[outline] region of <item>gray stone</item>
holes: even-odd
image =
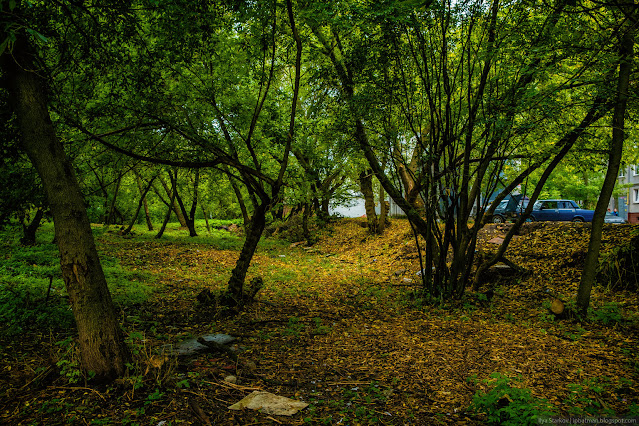
[[[188,356],[207,351],[208,347],[197,342],[197,338],[191,338],[193,339],[188,339],[176,345],[164,345],[162,349],[163,353],[180,356]],[[223,334],[212,334],[200,336],[206,341],[225,345],[233,342],[237,339],[232,336]]]

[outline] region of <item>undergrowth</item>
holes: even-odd
[[[34,246],[22,246],[14,236],[17,230],[10,228],[0,231],[0,237],[4,242],[0,249],[0,320],[4,325],[0,331],[0,335],[15,336],[29,330],[51,331],[56,330],[69,330],[73,328],[74,320],[69,306],[68,297],[61,275],[58,247],[52,243],[54,234],[52,224],[44,224],[38,234],[38,244]],[[131,270],[122,267],[118,259],[111,256],[102,256],[101,261],[105,275],[114,303],[120,307],[143,302],[149,298],[153,291],[154,277],[146,272]]]
[[[475,379],[471,379],[477,384],[482,384],[488,387],[486,391],[480,390],[475,393],[469,411],[483,416],[488,424],[495,425],[534,425],[539,424],[539,419],[556,415],[555,409],[547,400],[533,397],[529,389],[517,387],[516,383],[520,380],[513,380],[499,373],[492,373],[489,379],[479,382]]]

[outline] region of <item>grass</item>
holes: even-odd
[[[73,318],[68,306],[66,290],[62,279],[57,246],[53,244],[54,232],[53,223],[45,223],[37,233],[37,246],[19,246],[20,235],[17,229],[7,228],[0,231],[0,239],[4,242],[0,246],[0,321],[7,325],[0,333],[8,336],[15,335],[35,326],[44,330],[69,329],[73,327]],[[122,309],[143,303],[161,288],[158,275],[141,269],[149,262],[145,257],[128,259],[128,263],[138,264],[140,269],[124,266],[121,260],[107,250],[100,255],[102,265],[114,303]],[[177,223],[169,223],[162,239],[154,239],[160,224],[154,224],[156,231],[148,231],[145,226],[135,226],[132,241],[143,244],[148,243],[192,247],[198,244],[214,250],[240,251],[244,240],[243,236],[223,230],[215,230],[215,226],[238,224],[238,221],[222,220],[210,220],[211,232],[207,231],[204,220],[197,220],[196,225],[198,236],[192,237]],[[286,268],[278,268],[267,274],[266,286],[284,282],[299,282],[304,273]],[[286,256],[290,251],[286,242],[263,239],[258,246],[259,251],[271,256],[280,256],[285,263],[291,258]],[[124,237],[118,236],[119,227],[94,225],[92,229],[95,238],[101,241],[120,243]],[[216,273],[205,279],[209,284],[223,286],[230,276],[229,267],[216,266]],[[202,279],[200,272],[192,273],[188,266],[181,273],[181,279]],[[287,293],[293,294],[294,289],[289,289]]]
[[[38,234],[38,244],[32,247],[19,245],[15,230],[10,228],[0,231],[0,237],[4,242],[0,248],[0,320],[6,325],[0,333],[8,336],[20,334],[26,330],[35,327],[44,330],[69,329],[73,328],[73,318],[67,300],[68,296],[62,279],[57,246],[52,243],[54,235],[52,223],[43,225]],[[155,277],[147,272],[125,269],[116,257],[104,255],[100,259],[114,303],[120,306],[139,304],[147,300],[153,292]],[[104,233],[94,229],[94,234],[99,237]]]
[[[241,220],[218,220],[220,219],[209,220],[210,232],[207,230],[205,221],[202,218],[195,221],[195,228],[198,235],[195,237],[190,237],[186,229],[176,222],[172,222],[167,225],[165,232],[160,240],[167,243],[191,245],[195,243],[205,245],[218,250],[240,250],[244,241],[243,234],[234,233],[221,229],[215,229],[216,226],[228,226],[234,224],[241,227]],[[145,225],[136,225],[133,229],[134,238],[138,241],[159,241],[155,238],[161,226],[161,223],[153,223],[154,231],[149,231]],[[277,251],[289,246],[288,244],[279,240],[269,239],[262,238],[258,246],[260,249],[270,251]],[[119,232],[119,227],[111,226],[106,228],[99,225],[94,225],[94,235],[101,237],[108,238],[109,234],[113,234]]]

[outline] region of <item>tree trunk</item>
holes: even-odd
[[[195,192],[195,196],[192,207],[191,211],[191,215],[187,212],[182,199],[177,189],[177,170],[173,176],[169,171],[173,187],[173,192],[178,203],[179,210],[182,214],[182,216],[191,237],[197,236],[194,223],[195,209],[197,205],[197,192]],[[196,189],[199,182],[199,176],[196,180]]]
[[[115,189],[110,203],[108,207],[108,212],[107,212],[105,224],[110,225],[115,224],[116,220],[116,209],[117,211],[116,202],[117,198],[121,184],[122,179],[122,175],[119,175],[116,181]]]
[[[418,159],[423,150],[421,143],[417,143],[413,150],[410,163],[406,164],[402,158],[399,147],[396,146],[393,154],[393,158],[398,174],[400,177],[404,190],[406,200],[418,210],[423,210],[424,204],[420,196],[420,187],[416,180],[416,176],[418,165]]]
[[[275,220],[283,220],[284,216],[284,206],[283,204],[279,204],[271,211],[272,215]]]
[[[204,207],[205,206],[201,203],[199,203],[199,204],[205,220],[206,228],[209,235],[211,232],[210,224],[209,223],[208,214]]]
[[[148,230],[153,232],[153,225],[150,216],[148,205],[146,198],[146,196],[143,196],[142,198],[146,221]],[[144,191],[140,175],[134,169],[134,171],[136,178],[137,184],[140,194],[144,194]],[[152,186],[150,183],[149,188]]]
[[[20,241],[21,244],[26,246],[35,245],[36,243],[36,232],[44,215],[44,208],[39,208],[36,212],[34,217],[27,226],[23,222],[23,236]]]
[[[364,172],[361,172],[359,178],[360,188],[365,200],[365,208],[369,232],[375,234],[381,233],[375,209],[374,194],[372,180],[373,175],[371,169]]]
[[[244,228],[246,229],[249,227],[250,221],[247,208],[240,190],[239,188],[230,176],[229,181],[235,194],[239,204],[243,219]]]
[[[140,211],[145,201],[146,195],[151,188],[153,181],[156,177],[153,177],[144,190],[141,190],[141,197],[134,215],[133,216],[130,224],[127,229],[122,232],[122,235],[126,235],[130,233],[133,227],[137,220]],[[140,184],[139,179],[137,184]]]
[[[629,95],[628,91],[632,66],[634,43],[634,29],[627,23],[620,44],[620,61],[617,85],[616,101],[613,114],[612,131],[612,138],[609,151],[608,168],[595,210],[592,225],[588,250],[577,296],[577,308],[580,314],[585,316],[589,305],[592,286],[594,282],[600,249],[604,219],[610,199],[616,183],[622,156],[623,146],[625,135],[624,129],[625,123],[624,119]]]
[[[163,222],[160,229],[154,238],[158,239],[162,238],[163,234],[170,219],[171,213],[175,211],[172,207],[175,203],[175,196],[177,191],[173,188],[170,192],[170,199],[166,202],[167,208],[167,212]]]
[[[37,73],[28,71],[36,69],[32,51],[26,39],[20,37],[15,43],[12,56],[4,54],[0,63],[7,82],[11,102],[17,118],[23,147],[41,177],[53,217],[63,277],[77,326],[82,368],[86,371],[94,371],[96,379],[106,381],[125,374],[125,364],[129,359],[129,353],[123,339],[95,245],[83,198],[73,168],[56,136],[47,107],[47,88]]]
[[[174,212],[181,226],[186,228],[187,224],[184,216],[174,196],[174,191],[171,190],[165,180],[159,175],[159,179],[168,196],[173,200],[170,205]]]
[[[226,296],[226,303],[229,305],[242,306],[244,297],[243,290],[246,274],[262,234],[265,227],[265,215],[267,208],[265,203],[256,204],[255,211],[244,243],[239,257],[233,270],[228,284],[228,288]]]
[[[198,193],[200,178],[200,170],[196,168],[196,173],[193,185],[193,195],[191,207],[189,214],[188,220],[190,235],[192,237],[197,236],[195,228],[195,221],[198,202]]]
[[[390,207],[389,202],[385,200],[385,192],[383,187],[380,182],[379,189],[379,196],[378,198],[380,202],[380,212],[379,225],[380,233],[383,233],[386,227],[389,223],[388,215]]]
[[[330,212],[329,208],[330,204],[330,198],[327,196],[323,196],[320,201],[320,205],[318,210],[317,212],[318,218],[321,224],[322,223],[327,222],[330,216]]]
[[[103,179],[95,168],[90,164],[88,166],[94,175],[104,197],[103,208],[103,212],[100,218],[101,223],[107,224],[109,211],[109,202],[108,204],[109,196],[108,191]]]

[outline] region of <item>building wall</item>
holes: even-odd
[[[639,223],[639,165],[633,165],[621,170],[618,178],[620,184],[630,185],[625,195],[625,196],[619,198],[620,214],[627,219],[629,223]],[[620,210],[623,203],[624,211]]]

